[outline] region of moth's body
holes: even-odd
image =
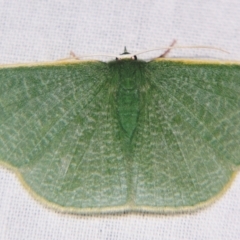
[[[113,71],[113,78],[117,78],[112,81],[117,82],[116,104],[117,102],[117,113],[119,117],[119,122],[123,131],[129,142],[131,141],[131,138],[137,125],[140,110],[141,100],[141,91],[143,82],[144,74],[145,63],[140,61],[135,61],[127,59],[127,60],[114,61],[109,64],[111,73]]]
[[[236,63],[220,63],[193,61],[156,60],[149,62],[127,59],[107,63],[97,62],[57,63],[47,65],[10,67],[0,68],[0,159],[15,170],[20,178],[36,197],[63,211],[81,212],[140,211],[162,212],[194,209],[216,199],[228,186],[240,165],[240,65]]]

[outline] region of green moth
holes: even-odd
[[[0,70],[0,159],[2,164],[14,170],[22,182],[34,197],[61,211],[85,213],[132,211],[161,212],[192,210],[213,201],[227,189],[239,169],[240,159],[240,63],[232,62],[190,60],[158,59],[148,62],[142,61],[135,58],[107,62],[93,61],[67,61],[41,64],[2,66]]]

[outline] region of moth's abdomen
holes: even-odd
[[[124,137],[124,141],[127,140],[125,144],[129,144],[133,135],[135,129],[136,129],[139,116],[140,106],[141,101],[140,101],[142,93],[141,92],[142,87],[144,84],[143,74],[146,64],[146,62],[131,60],[133,59],[127,59],[125,60],[109,62],[109,66],[111,70],[111,86],[114,86],[114,96],[116,100],[116,109],[118,117],[119,124],[121,128]]]
[[[136,127],[138,118],[139,110],[139,97],[138,90],[135,88],[126,88],[125,86],[121,86],[119,89],[118,93],[117,104],[117,108],[119,119],[120,124],[124,132],[129,139],[129,141]]]

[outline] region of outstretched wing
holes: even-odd
[[[96,211],[100,208],[107,208],[125,205],[127,193],[125,165],[119,141],[118,124],[112,101],[107,79],[109,74],[107,64],[98,62],[86,62],[88,63],[47,65],[30,67],[0,68],[0,159],[12,166],[19,172],[22,179],[36,195],[47,201],[70,210],[76,208],[77,211]]]
[[[164,61],[153,61],[149,63],[146,72],[146,78],[148,78],[149,88],[146,98],[146,102],[140,114],[139,122],[135,134],[135,155],[133,160],[134,168],[134,190],[133,194],[136,209],[143,209],[153,211],[159,211],[192,208],[205,203],[220,194],[226,187],[240,163],[240,65],[228,64],[206,64],[199,62]]]

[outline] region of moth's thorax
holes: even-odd
[[[130,59],[122,59],[124,60],[120,60],[109,62],[109,66],[115,79],[114,80],[116,83],[127,90],[134,89],[138,88],[141,83],[140,79],[143,75],[144,69],[147,63],[143,61]]]

